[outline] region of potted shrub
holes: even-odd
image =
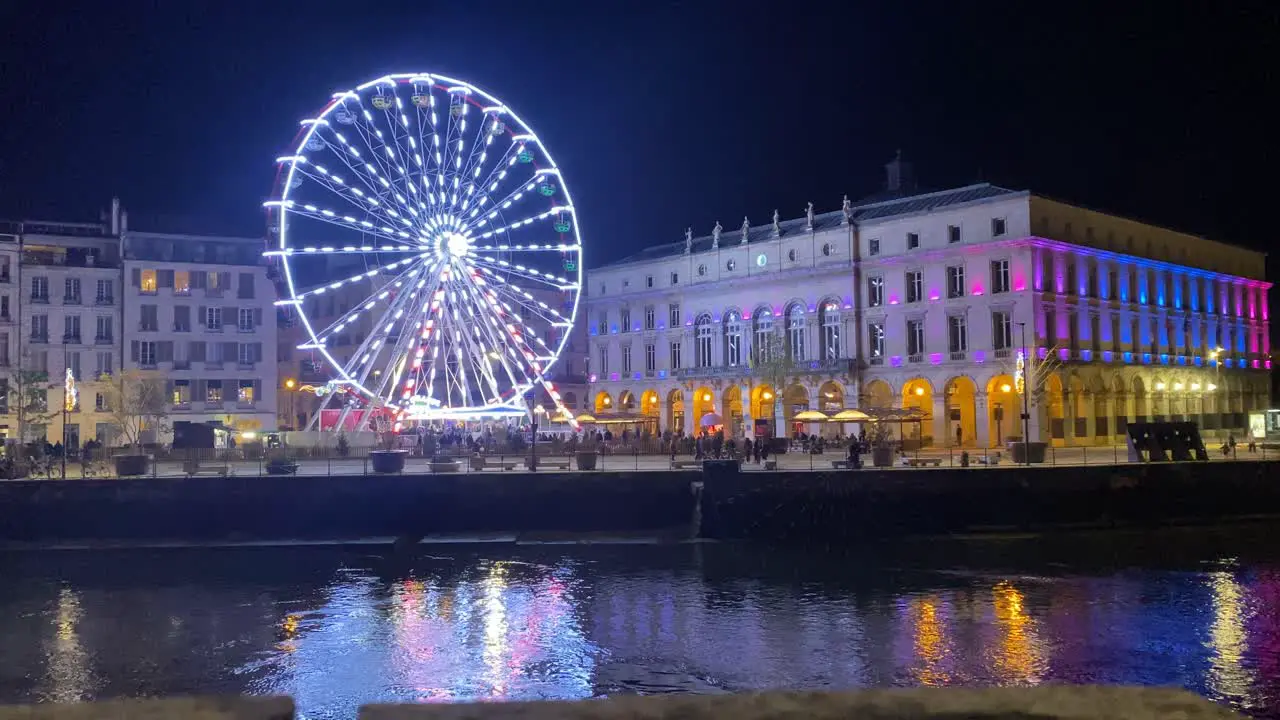
[[[583,437],[575,452],[576,465],[578,470],[589,471],[597,469],[598,451],[595,433],[586,432]]]
[[[892,442],[893,438],[893,431],[891,426],[883,423],[875,423],[870,425],[870,430],[867,436],[868,442],[871,447],[872,463],[874,467],[889,467],[893,465],[894,451]]]
[[[378,433],[379,443],[379,448],[369,452],[370,465],[373,472],[383,474],[403,472],[407,455],[407,451],[396,448],[396,444],[398,436],[392,429],[390,421],[386,418],[380,416],[375,419],[375,427]]]

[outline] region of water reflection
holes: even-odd
[[[176,551],[148,554],[0,555],[0,576],[20,579],[0,589],[0,701],[61,700],[207,691],[293,694],[308,717],[351,717],[360,703],[591,697],[618,693],[717,692],[764,688],[834,688],[900,685],[989,685],[1092,682],[1182,685],[1258,716],[1280,716],[1280,547],[1241,540],[1250,553],[1199,550],[1203,539],[1192,539],[1182,554],[1159,548],[1116,559],[1112,543],[1055,550],[1038,545],[967,546],[954,558],[935,548],[900,549],[890,558],[729,546],[460,548],[447,555],[397,563],[340,550]]]

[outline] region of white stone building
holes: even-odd
[[[829,212],[741,228],[654,247],[588,273],[585,318],[590,336],[591,395],[580,408],[648,416],[651,428],[693,431],[706,413],[720,413],[730,434],[816,432],[819,426],[790,421],[799,410],[879,407],[918,408],[928,419],[906,435],[920,435],[926,444],[989,447],[1022,433],[1020,414],[1024,399],[1030,407],[1030,435],[1060,446],[1122,443],[1125,424],[1145,419],[1195,419],[1205,431],[1243,430],[1248,411],[1264,407],[1269,395],[1269,322],[1261,253],[1057,202],[1031,193],[982,184],[935,192],[916,192],[905,163],[893,161],[887,191]],[[1025,376],[1017,373],[1020,352],[1027,358]],[[769,361],[770,352],[792,360]]]
[[[167,376],[172,403],[170,423],[218,424],[243,433],[276,430],[277,389],[275,289],[268,278],[261,239],[125,231],[124,236],[123,352],[125,366],[161,370]]]

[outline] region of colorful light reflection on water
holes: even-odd
[[[352,717],[360,703],[579,698],[621,693],[718,692],[768,688],[836,688],[925,685],[1033,685],[1049,681],[1181,685],[1257,716],[1280,716],[1280,552],[1250,544],[1251,557],[1205,551],[1172,561],[1157,548],[1118,563],[1096,562],[1089,548],[1062,551],[1061,562],[1045,563],[1041,547],[1019,554],[1019,541],[1005,541],[989,560],[937,556],[936,546],[897,550],[891,558],[731,546],[577,546],[442,548],[407,563],[336,549],[190,550],[0,555],[0,570],[8,580],[0,595],[0,703],[201,692],[283,693],[294,696],[308,717]]]

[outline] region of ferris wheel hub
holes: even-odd
[[[459,233],[448,233],[442,240],[442,245],[444,250],[450,257],[459,258],[467,255],[471,247],[471,241],[466,235]]]

